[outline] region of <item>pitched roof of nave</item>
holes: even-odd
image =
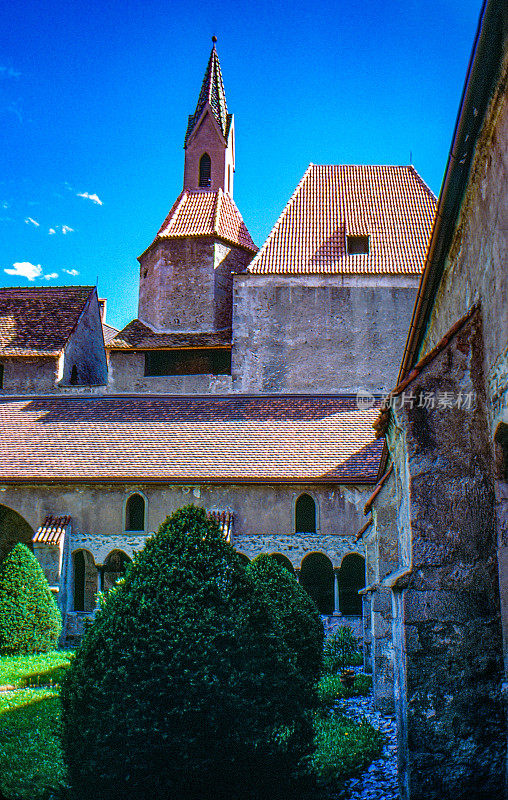
[[[422,271],[435,215],[436,198],[412,166],[332,165],[310,165],[265,242],[247,269],[250,274],[378,274],[419,275]],[[369,236],[369,253],[347,253],[347,236]]]
[[[178,197],[158,232],[154,241],[151,246],[161,239],[167,239],[191,237],[213,236],[254,253],[258,250],[254,243],[239,211],[231,196],[220,189],[216,191],[204,191],[200,190],[192,191],[184,190]]]
[[[92,292],[96,291],[94,287],[86,286],[62,287],[0,288],[0,354],[4,356],[57,356],[62,352]]]
[[[155,332],[139,319],[134,319],[111,339],[107,344],[108,349],[117,350],[124,350],[174,348],[199,348],[231,346],[231,329],[215,332],[193,333],[173,333]]]
[[[372,424],[380,408],[358,409],[355,396],[255,396],[249,395],[209,396],[144,396],[42,397],[0,399],[0,477],[3,482],[54,482],[113,481],[194,482],[369,483],[377,481],[383,442],[374,439]]]
[[[220,128],[225,139],[227,139],[231,122],[232,115],[228,113],[225,93],[220,64],[214,40],[212,49],[205,72],[198,100],[194,114],[189,116],[184,147],[186,145],[196,126],[206,105],[209,104],[216,120]]]

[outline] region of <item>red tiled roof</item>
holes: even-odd
[[[156,333],[138,319],[134,319],[127,326],[108,342],[107,347],[112,350],[162,349],[218,347],[231,345],[231,329],[212,333]]]
[[[58,545],[61,539],[65,534],[66,529],[71,523],[71,516],[59,516],[61,517],[46,516],[46,517],[42,525],[36,531],[33,538],[34,543],[54,545]]]
[[[77,287],[0,288],[0,356],[58,356],[65,346],[94,287]]]
[[[311,163],[266,241],[248,268],[248,272],[256,274],[396,274],[419,275],[422,271],[435,213],[436,199],[412,166],[364,166],[344,165],[322,166]],[[346,236],[370,235],[369,254],[346,254]]]
[[[180,238],[190,236],[214,236],[253,252],[257,252],[257,248],[253,242],[239,211],[230,195],[220,189],[216,191],[185,190],[180,194],[157,234],[155,241],[167,238]]]
[[[225,482],[282,482],[375,483],[384,442],[375,440],[371,426],[379,407],[360,411],[353,396],[239,396],[160,396],[46,397],[0,401],[0,477],[2,481],[100,481]]]

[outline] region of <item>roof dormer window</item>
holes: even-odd
[[[369,254],[369,241],[370,237],[367,235],[347,235],[346,239],[347,241],[347,255],[358,254]]]

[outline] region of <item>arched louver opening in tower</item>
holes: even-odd
[[[145,527],[145,502],[143,497],[138,494],[133,494],[127,499],[125,518],[125,531],[144,531]]]
[[[211,185],[211,160],[210,156],[206,153],[204,153],[201,158],[199,164],[199,186],[202,188],[209,188]]]
[[[316,533],[316,508],[315,501],[307,494],[302,494],[297,498],[295,509],[295,533]]]
[[[360,554],[348,554],[342,561],[339,573],[339,609],[342,614],[349,616],[362,616],[362,599],[358,592],[361,589],[365,587],[365,560]]]

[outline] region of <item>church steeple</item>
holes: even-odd
[[[185,151],[184,189],[191,190],[206,189],[216,191],[220,189],[233,196],[233,175],[235,167],[234,142],[234,126],[233,115],[228,113],[222,73],[216,47],[216,37],[213,36],[213,43],[194,114],[189,116],[184,145]]]

